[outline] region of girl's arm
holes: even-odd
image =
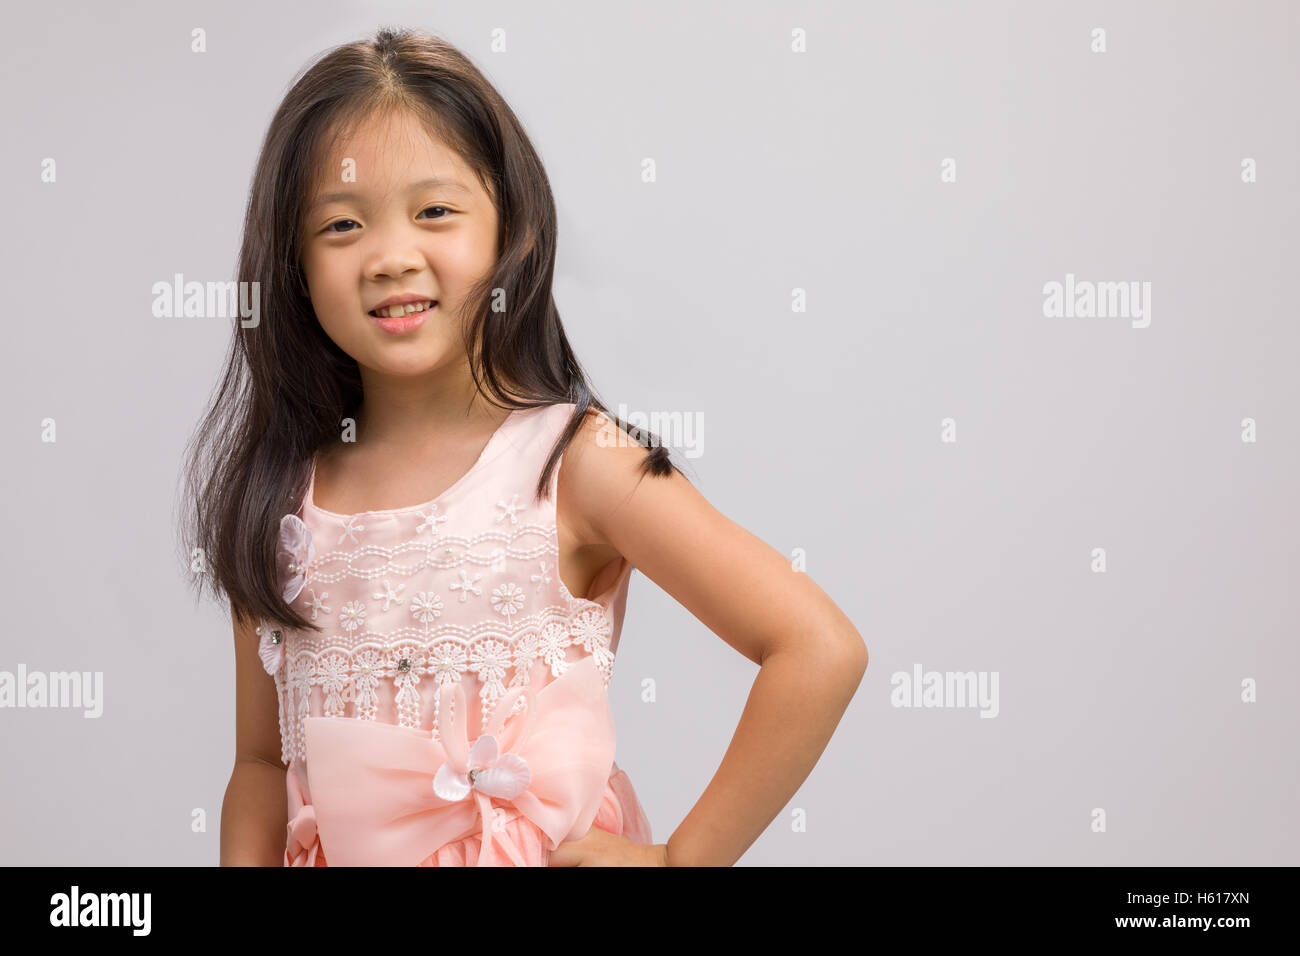
[[[258,654],[258,638],[251,623],[242,627],[236,620],[234,627],[236,670],[236,759],[222,806],[220,842],[220,865],[282,866],[286,847],[288,807],[285,768],[280,761],[280,749],[278,700],[273,678],[267,674]]]
[[[562,458],[562,498],[575,534],[585,546],[612,547],[731,646],[760,667],[732,741],[707,789],[666,844],[669,865],[733,865],[786,805],[816,764],[862,679],[869,658],[864,641],[852,623],[806,573],[796,571],[782,554],[714,509],[687,479],[674,472],[670,477],[641,476],[645,450],[625,439],[617,445],[615,425],[591,415]]]

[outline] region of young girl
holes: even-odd
[[[208,567],[203,579],[231,605],[237,665],[237,753],[221,816],[221,863],[307,865],[731,865],[795,793],[827,743],[867,667],[863,638],[827,596],[779,553],[714,510],[672,464],[657,440],[607,415],[568,344],[552,295],[557,213],[544,170],[514,113],[462,54],[436,37],[384,29],[374,39],[333,49],[298,78],[271,122],[255,171],[239,265],[239,280],[260,283],[261,320],[238,324],[222,385],[189,450],[186,473],[195,506],[186,531]],[[613,762],[615,737],[607,693],[634,566],[761,669],[734,737],[708,789],[665,843],[656,843],[628,775]]]

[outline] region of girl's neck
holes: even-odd
[[[400,389],[376,382],[365,383],[363,401],[356,414],[357,440],[375,446],[386,446],[396,449],[418,449],[494,430],[510,413],[491,404],[475,389],[471,380],[466,387],[414,387],[404,382]]]

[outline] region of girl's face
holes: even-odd
[[[390,116],[369,119],[351,138],[340,139],[315,192],[308,198],[302,258],[311,303],[327,336],[371,375],[402,377],[424,375],[467,363],[459,314],[469,289],[494,266],[497,256],[498,218],[494,203],[474,173],[448,145],[432,138],[416,118],[403,110]],[[418,327],[405,331],[386,329],[369,313],[390,297],[409,294],[437,302]]]

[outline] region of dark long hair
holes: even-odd
[[[569,403],[576,406],[538,481],[536,497],[546,496],[551,473],[590,409],[601,411],[648,452],[641,473],[664,477],[678,470],[657,436],[619,420],[597,399],[567,339],[552,294],[557,228],[556,206],[544,168],[514,113],[474,65],[447,41],[419,32],[381,28],[372,40],[349,43],[328,51],[300,73],[271,121],[256,164],[238,262],[238,281],[260,284],[261,322],[247,328],[237,319],[223,375],[185,452],[182,543],[199,598],[207,586],[216,598],[226,594],[237,622],[259,619],[289,627],[318,629],[283,601],[275,567],[280,518],[301,506],[314,453],[337,435],[341,420],[360,408],[362,386],[357,364],[322,331],[311,306],[301,262],[303,223],[314,176],[335,140],[375,113],[408,109],[460,154],[479,177],[497,207],[499,256],[494,268],[466,298],[465,342],[473,380],[485,400],[505,410]],[[506,312],[490,310],[493,289],[505,289]]]

